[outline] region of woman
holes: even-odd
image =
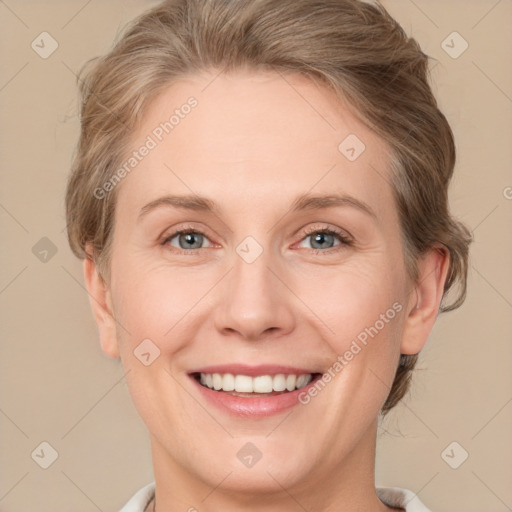
[[[377,422],[406,394],[412,370],[439,312],[457,308],[465,299],[469,230],[450,215],[446,195],[456,158],[452,133],[432,94],[427,78],[428,58],[383,8],[353,0],[169,0],[143,14],[131,24],[113,50],[81,77],[81,135],[66,196],[69,244],[76,255],[84,259],[84,274],[104,353],[121,360],[132,399],[150,433],[155,480],[136,493],[121,511],[328,511],[428,511],[412,492],[401,488],[375,488],[374,469]],[[458,284],[458,294],[450,304],[442,299]]]

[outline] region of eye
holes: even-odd
[[[163,245],[169,245],[183,252],[191,252],[203,248],[203,242],[209,239],[204,234],[196,230],[186,228],[177,230],[170,235],[166,237],[162,244]],[[175,243],[172,242],[176,239]]]
[[[348,246],[352,245],[352,240],[342,232],[335,229],[323,226],[322,228],[314,227],[307,229],[303,238],[302,241],[311,240],[311,249],[316,251],[320,250],[320,252],[333,252],[329,249],[335,249],[333,251],[342,250],[344,246]],[[336,245],[335,245],[336,241],[340,242]]]
[[[307,240],[311,240],[311,245],[310,249],[315,251],[332,253],[342,249],[347,246],[351,246],[353,242],[345,233],[339,230],[325,226],[308,228],[304,233],[301,242]],[[179,253],[187,253],[189,254],[204,248],[203,243],[207,241],[213,246],[204,233],[192,228],[183,228],[176,230],[164,239],[162,243],[163,246],[171,246]]]

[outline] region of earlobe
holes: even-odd
[[[99,274],[96,264],[92,257],[86,257],[83,263],[85,284],[89,295],[90,302],[98,329],[102,350],[108,355],[113,358],[118,358],[120,354],[117,339],[115,321],[113,315],[110,290],[102,278]]]
[[[404,322],[404,328],[401,345],[401,354],[416,354],[420,352],[425,344],[437,318],[449,269],[449,253],[445,247],[434,247],[422,258],[418,262],[418,279],[410,295],[410,301],[408,307],[408,315]]]

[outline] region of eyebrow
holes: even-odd
[[[349,206],[357,209],[377,220],[377,215],[367,203],[350,195],[343,194],[313,195],[307,193],[296,197],[288,211],[293,212],[308,210],[317,210],[335,207]],[[167,207],[220,214],[221,210],[215,202],[208,198],[196,195],[166,195],[150,202],[141,208],[137,220],[139,221],[150,212],[158,208]]]

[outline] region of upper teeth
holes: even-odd
[[[294,375],[292,374],[263,375],[254,377],[243,375],[234,375],[229,373],[223,374],[216,373],[210,374],[200,373],[200,382],[211,389],[227,391],[263,393],[269,393],[273,391],[292,391],[306,386],[313,379],[311,374]]]

